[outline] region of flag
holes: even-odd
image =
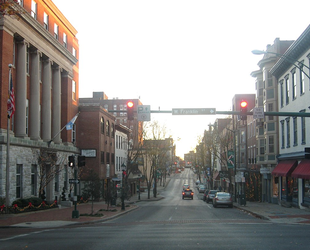
[[[73,126],[79,114],[78,112],[66,125],[66,130],[72,130],[73,128]]]
[[[10,119],[15,112],[15,96],[14,91],[12,77],[12,73],[10,69],[10,73],[9,78],[10,78],[9,83],[9,97],[7,103],[7,108],[8,116]]]

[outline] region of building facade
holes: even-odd
[[[255,119],[256,127],[256,137],[257,147],[256,164],[260,166],[260,170],[262,181],[262,195],[261,200],[265,202],[270,202],[277,203],[278,193],[278,185],[276,185],[271,173],[274,168],[277,164],[277,156],[279,152],[278,138],[279,134],[278,120],[278,116],[265,116],[264,119]],[[278,60],[278,57],[273,54],[267,54],[259,61],[258,65],[260,69],[251,73],[252,76],[256,78],[255,82],[256,96],[256,100],[255,107],[261,107],[268,112],[275,112],[279,111],[278,104],[278,84],[277,80],[270,72],[270,70]],[[280,54],[283,54],[293,41],[282,41],[276,38],[273,45],[267,45],[267,51]]]
[[[303,208],[310,206],[310,165],[309,158],[310,137],[309,118],[301,116],[284,115],[280,117],[278,122],[279,128],[279,149],[278,162],[277,166],[273,169],[272,174],[278,187],[278,198],[281,204],[291,205]],[[310,26],[308,26],[298,39],[294,41],[270,70],[270,73],[276,78],[278,85],[278,106],[280,112],[294,112],[302,114],[309,113],[310,81]]]
[[[0,142],[1,146],[0,183],[0,196],[5,197],[11,202],[16,199],[32,196],[44,195],[49,202],[59,198],[64,188],[69,190],[68,179],[71,171],[67,166],[67,155],[79,152],[74,143],[74,130],[61,130],[72,119],[78,111],[78,88],[79,84],[78,65],[79,45],[76,37],[77,31],[50,0],[42,1],[24,0],[13,4],[18,13],[13,16],[0,16],[0,56],[1,66],[0,70],[1,88]],[[15,113],[7,123],[7,104],[9,85],[9,64],[11,64],[12,80],[15,93]],[[10,141],[10,148],[7,143],[7,136]],[[5,159],[9,153],[9,162]],[[9,177],[5,177],[8,169]],[[5,191],[9,185],[9,192]],[[6,135],[9,129],[9,136]]]

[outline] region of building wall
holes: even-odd
[[[86,168],[90,168],[95,170],[99,175],[101,179],[111,178],[115,177],[115,117],[102,108],[100,105],[85,106],[81,104],[79,108],[80,113],[79,117],[77,121],[77,147],[82,150],[89,149],[96,149],[96,157],[86,157]],[[107,135],[107,124],[108,123],[109,132]]]
[[[12,76],[15,95],[16,112],[10,121],[10,160],[9,164],[10,176],[10,187],[9,198],[11,202],[17,198],[16,193],[16,171],[17,165],[22,166],[22,176],[21,198],[39,194],[32,194],[29,189],[31,166],[35,164],[39,173],[39,166],[37,154],[38,149],[46,149],[57,154],[61,171],[59,178],[59,191],[65,186],[70,176],[64,173],[68,155],[78,153],[78,149],[74,145],[74,140],[72,130],[60,132],[62,127],[66,125],[78,111],[78,90],[79,82],[78,67],[79,45],[76,37],[77,31],[50,0],[42,1],[37,1],[37,15],[35,19],[31,14],[31,0],[23,0],[24,6],[16,4],[16,8],[20,11],[19,17],[3,16],[0,20],[0,78],[3,84],[1,84],[0,135],[1,152],[0,157],[0,196],[4,198],[7,183],[6,176],[6,158],[7,152],[6,147],[7,115],[6,104],[8,97],[9,75],[9,64],[12,64]],[[54,178],[45,189],[48,201],[53,201],[56,195],[59,199],[60,193],[53,188],[57,180]],[[59,36],[54,38],[54,22],[59,26]],[[44,26],[43,17],[45,12],[49,17],[48,25]],[[64,32],[67,36],[67,43],[62,42]],[[76,83],[76,89],[72,91],[72,81]]]

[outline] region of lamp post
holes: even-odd
[[[125,210],[124,195],[125,195],[124,190],[124,178],[125,180],[124,176],[125,178],[126,165],[124,163],[121,165],[122,175],[122,192],[121,199],[122,201],[121,210]]]
[[[310,72],[310,68],[302,62],[294,59],[294,58],[289,57],[285,55],[274,52],[265,51],[259,50],[252,50],[252,53],[255,55],[271,54],[276,55],[276,56],[281,58],[291,63],[301,71],[310,79],[310,77],[303,69],[303,67],[306,67]],[[298,65],[296,63],[297,61]]]

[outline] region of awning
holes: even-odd
[[[292,177],[296,178],[309,179],[310,179],[310,159],[305,159],[301,161],[293,172],[292,175]]]
[[[297,161],[295,160],[290,160],[286,161],[283,161],[279,162],[277,166],[276,166],[272,172],[272,175],[277,176],[282,176],[286,177],[291,175],[292,171],[293,172],[297,165]]]

